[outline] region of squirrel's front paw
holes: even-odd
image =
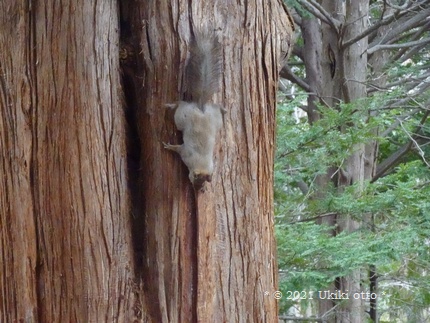
[[[165,149],[170,149],[170,147],[173,146],[164,142],[162,142],[163,145]]]
[[[176,103],[168,103],[164,105],[166,108],[174,109],[179,105]]]
[[[165,149],[171,150],[177,152],[179,152],[182,145],[173,145],[162,142]]]

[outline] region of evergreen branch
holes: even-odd
[[[342,43],[342,49],[345,49],[363,38],[376,31],[382,26],[389,24],[395,20],[399,18],[400,13],[395,13],[388,18],[379,21],[367,29],[362,32],[362,33],[351,39]]]
[[[281,71],[280,74],[280,76],[296,84],[301,87],[301,88],[307,92],[313,92],[309,85],[301,78],[294,74],[294,73],[288,66],[284,66]]]
[[[418,41],[413,41],[405,43],[399,44],[382,44],[376,45],[367,50],[367,54],[372,54],[377,51],[379,50],[394,49],[405,48],[415,46],[423,45],[429,43],[430,43],[430,36],[429,38],[425,38]]]
[[[382,107],[378,109],[381,110],[389,108],[402,108],[416,97],[420,96],[421,94],[425,93],[430,86],[430,83],[424,83],[421,83],[417,86],[412,86],[411,89],[417,87],[413,94],[408,95],[398,100],[393,102],[389,102],[382,106]],[[411,91],[407,87],[406,92]]]
[[[426,45],[420,45],[418,46],[414,46],[411,48],[406,48],[401,50],[395,55],[390,59],[390,62],[398,61],[401,63],[405,61],[411,57],[417,52],[425,46]],[[412,36],[410,40],[415,40],[419,39],[422,35],[428,31],[430,27],[430,21],[425,24]]]
[[[330,212],[328,213],[322,214],[308,218],[302,219],[295,221],[290,222],[289,224],[293,224],[306,222],[310,222],[323,218],[331,216],[335,216],[338,214],[335,212]]]
[[[412,116],[419,112],[421,110],[418,108],[415,109],[397,118],[395,122],[392,124],[385,130],[379,135],[383,138],[387,136],[389,134],[395,129],[399,126],[402,121],[408,119]]]
[[[284,315],[280,315],[279,318],[280,320],[304,322],[326,322],[326,319],[324,319],[316,317],[301,318],[299,317]]]
[[[351,39],[346,41],[342,45],[343,50],[365,37],[371,34],[376,31],[381,27],[389,24],[408,14],[409,12],[417,7],[423,4],[418,4],[414,6],[405,10],[398,10],[395,12],[380,20],[367,29],[362,32],[362,33]],[[409,27],[405,28],[406,25],[410,25],[406,22],[415,22],[417,19],[414,17],[401,24],[403,30],[411,29]],[[423,17],[421,17],[427,15],[421,13],[418,21],[422,21]],[[399,35],[402,31],[396,31],[391,34],[395,35]]]
[[[404,4],[400,6],[396,5],[395,5],[391,3],[387,0],[384,0],[384,3],[388,6],[395,9],[402,10],[403,10],[409,7],[410,3],[409,4],[409,0],[406,0]]]
[[[367,93],[370,93],[378,91],[388,91],[394,87],[408,85],[407,90],[408,91],[409,91],[418,86],[422,84],[423,81],[429,77],[430,77],[430,72],[427,72],[423,74],[416,77],[412,77],[405,79],[403,78],[391,83],[389,83],[384,86],[380,86],[370,83],[368,84],[369,88],[367,89]]]
[[[424,160],[427,166],[430,166],[424,157],[424,153],[422,151],[419,147],[419,143],[426,142],[428,141],[421,138],[417,135],[420,131],[422,127],[427,119],[430,113],[430,109],[427,109],[419,124],[414,132],[414,135],[411,136],[407,131],[410,140],[382,162],[377,166],[376,173],[371,180],[371,184],[381,177],[390,169],[400,163],[401,159],[411,150],[413,143],[417,148],[420,155]],[[401,127],[406,131],[403,126]]]
[[[416,14],[415,13],[411,16],[406,16],[402,19],[396,21],[396,25],[388,32],[379,37],[370,43],[368,48],[372,48],[378,45],[387,44],[391,42],[404,32],[423,24],[426,20],[430,14],[430,7]]]
[[[313,0],[297,0],[298,3],[304,7],[311,13],[316,17],[320,19],[323,22],[329,25],[338,33],[339,31],[340,22],[332,17],[322,6],[315,1]]]
[[[430,163],[425,159],[425,155],[423,151],[420,147],[420,143],[419,145],[417,141],[419,139],[427,139],[424,137],[425,138],[420,138],[420,136],[416,134],[415,133],[412,137],[411,134],[404,128],[403,123],[404,122],[400,122],[401,127],[409,138],[410,139],[410,143],[414,145],[423,161],[427,166],[428,167],[430,167]],[[424,116],[421,121],[419,128],[420,130],[421,128],[428,116],[430,112],[430,110],[427,110]]]
[[[372,178],[370,182],[373,183],[384,175],[385,175],[388,170],[394,167],[398,164],[399,164],[402,158],[410,151],[412,144],[413,143],[409,142],[408,143],[402,146],[395,152],[378,165],[375,174]]]

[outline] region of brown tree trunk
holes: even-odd
[[[133,303],[132,274],[133,267],[130,238],[129,209],[126,176],[125,133],[122,114],[119,72],[117,10],[113,2],[76,1],[71,6],[57,5],[52,1],[33,2],[3,1],[0,7],[0,160],[1,175],[0,180],[0,263],[1,273],[0,322],[107,322],[131,320]]]
[[[128,83],[133,85],[134,100],[129,105],[137,115],[140,144],[140,194],[136,204],[137,213],[143,223],[143,260],[144,284],[148,292],[145,301],[150,320],[155,322],[275,322],[277,318],[276,301],[272,296],[277,287],[277,272],[273,226],[273,148],[275,128],[275,103],[281,43],[291,44],[292,24],[288,14],[283,8],[280,1],[261,1],[240,5],[224,2],[203,2],[197,1],[173,3],[150,2],[142,2],[141,7],[124,6],[124,25],[137,26],[144,22],[141,37],[129,34],[127,46],[141,53],[137,69],[126,66]],[[184,88],[183,75],[190,37],[194,30],[216,30],[223,48],[223,87],[213,100],[225,107],[224,124],[215,149],[215,169],[212,182],[207,184],[205,193],[194,191],[188,179],[188,171],[178,155],[164,149],[161,142],[181,143],[181,137],[174,125],[172,112],[164,108],[165,104],[180,100]],[[264,296],[267,290],[271,296]]]
[[[37,285],[36,266],[37,259],[36,226],[34,214],[34,202],[32,196],[32,180],[30,172],[32,155],[32,130],[30,122],[32,102],[35,97],[29,75],[35,67],[27,63],[28,59],[34,61],[28,29],[29,25],[29,17],[22,17],[21,21],[13,17],[25,12],[27,8],[16,5],[7,9],[3,3],[0,7],[0,139],[0,287],[0,322],[12,322],[20,320],[28,322],[37,320]]]

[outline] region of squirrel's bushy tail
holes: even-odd
[[[190,42],[190,55],[186,71],[187,92],[191,95],[191,100],[198,103],[200,109],[203,109],[204,104],[210,101],[210,98],[219,90],[222,71],[222,49],[217,36],[213,33],[204,33],[199,31],[195,33]]]

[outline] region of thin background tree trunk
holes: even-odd
[[[368,48],[368,41],[366,36],[342,51],[342,83],[338,85],[342,86],[344,102],[349,103],[363,99],[367,97],[366,87],[367,65],[367,54],[364,49]],[[342,190],[348,185],[357,184],[357,196],[360,192],[365,180],[370,180],[370,177],[365,178],[365,161],[374,163],[377,160],[367,158],[364,144],[359,144],[354,146],[354,150],[349,158],[345,161],[345,170],[348,175],[344,178],[340,178],[339,185],[339,189]],[[344,32],[343,41],[349,40],[362,33],[368,26],[369,2],[366,0],[346,0],[345,11],[347,22]],[[364,299],[353,297],[346,304],[346,311],[341,311],[339,322],[361,323],[365,320]],[[356,270],[349,275],[340,279],[340,289],[349,291],[350,294],[359,293],[363,290],[361,285],[363,272],[362,270]],[[360,220],[354,219],[348,215],[339,219],[339,227],[340,231],[354,232],[360,228],[362,224]],[[361,117],[364,121],[368,120],[368,111],[358,111]]]
[[[310,123],[317,121],[321,117],[316,110],[315,99],[319,97],[319,103],[332,108],[340,108],[339,103],[344,102],[348,103],[366,97],[366,91],[367,55],[365,51],[367,47],[367,36],[347,48],[342,48],[342,43],[353,38],[367,28],[368,1],[361,1],[349,0],[345,1],[321,0],[321,6],[332,20],[338,23],[336,27],[325,22],[319,23],[317,17],[308,18],[304,16],[301,24],[304,41],[303,56],[306,67],[306,82],[315,96],[309,96],[308,105],[308,117]],[[314,198],[320,198],[324,197],[331,181],[340,191],[354,183],[362,183],[367,179],[372,178],[367,168],[375,168],[375,151],[366,151],[364,145],[356,145],[350,156],[345,162],[340,169],[327,169],[327,174],[319,175],[316,180],[318,187]],[[351,298],[345,305],[337,306],[334,300],[324,299],[319,300],[319,316],[324,318],[331,322],[362,322],[364,318],[364,304],[361,299],[355,299]],[[340,277],[326,288],[333,291],[340,290],[352,295],[356,292],[361,292],[361,272],[357,271],[346,277]],[[319,223],[333,226],[337,225],[337,231],[356,231],[362,224],[345,215],[339,214],[322,218]],[[366,112],[358,111],[362,114],[363,120],[367,120]],[[344,125],[344,131],[355,125]],[[365,159],[370,164],[365,166]],[[336,234],[334,230],[328,234]]]

